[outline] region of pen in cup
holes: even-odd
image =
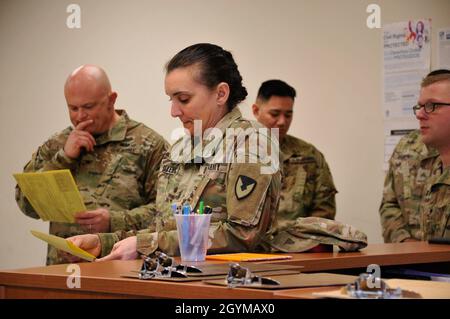
[[[191,208],[189,204],[190,203],[185,202],[182,209],[183,217],[183,225],[184,229],[183,234],[183,242],[185,246],[184,249],[187,249],[187,245],[189,245],[190,231],[191,226],[190,228],[189,216],[191,212]]]
[[[206,206],[204,209],[204,214],[211,214],[212,212],[212,208],[210,206]]]
[[[172,203],[171,207],[173,214],[178,214],[178,204],[176,203]]]
[[[201,216],[204,212],[204,202],[205,201],[201,200],[199,206],[199,213]]]
[[[190,206],[187,202],[183,205],[182,210],[182,214],[185,215],[189,215],[191,212],[191,208]]]

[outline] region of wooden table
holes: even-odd
[[[297,289],[281,290],[272,291],[268,290],[239,288],[231,289],[225,287],[209,285],[198,281],[194,282],[183,282],[143,281],[120,276],[140,268],[141,260],[131,261],[111,261],[95,263],[83,263],[79,264],[81,272],[81,288],[68,289],[66,281],[71,273],[67,271],[68,265],[59,265],[13,270],[6,270],[0,271],[0,298],[219,298],[223,299],[236,298],[264,299],[271,298],[302,298],[308,295],[301,292],[308,292],[312,288]],[[332,252],[328,253],[315,253],[293,254],[293,259],[276,261],[270,263],[303,265],[306,272],[325,271],[340,269],[363,268],[370,264],[377,264],[384,266],[440,263],[445,262],[450,262],[450,246],[442,245],[432,245],[422,242],[416,243],[390,244],[377,244],[371,245],[359,252],[347,253]]]
[[[304,266],[302,271],[307,272],[327,271],[341,269],[364,268],[371,264],[377,264],[381,266],[391,266],[406,265],[444,263],[450,262],[450,245],[429,244],[426,242],[408,242],[405,243],[373,244],[358,252],[340,252],[336,251],[332,252],[316,253],[302,253],[288,254],[294,257],[288,260],[270,261],[270,263],[278,263]]]

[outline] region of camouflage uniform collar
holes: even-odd
[[[435,149],[433,148],[429,148],[425,145],[422,152],[421,153],[421,160],[424,160],[430,158],[437,157],[439,156],[439,152]]]
[[[242,118],[242,115],[240,111],[236,106],[233,110],[228,113],[216,124],[215,128],[216,128],[220,129],[225,135],[226,131],[225,130],[230,127],[232,123],[240,118]],[[178,143],[183,140],[183,137],[180,137],[174,144]]]
[[[129,121],[129,118],[125,110],[116,110],[116,113],[120,116],[118,121],[117,122],[111,129],[97,137],[96,136],[96,141],[97,145],[105,144],[109,142],[116,141],[120,141],[124,140],[127,132],[127,125]]]
[[[437,180],[434,184],[443,184],[450,185],[450,167],[447,167],[443,169],[443,173],[439,176]]]
[[[417,131],[417,133],[416,138],[421,142],[419,143],[415,143],[417,146],[417,151],[419,155],[419,157],[421,161],[427,159],[439,156],[439,152],[435,149],[431,147],[429,147],[425,144],[422,141],[421,136],[419,131]]]
[[[215,127],[219,129],[225,134],[225,132],[226,128],[230,127],[233,122],[243,117],[238,107],[237,106],[228,113],[217,123]]]
[[[225,140],[226,130],[226,129],[231,127],[233,123],[240,119],[242,119],[242,115],[238,107],[236,107],[228,113],[216,124],[215,128],[219,129],[222,133],[222,136]],[[203,148],[207,147],[209,143],[213,142],[212,141],[206,137],[206,142],[204,138],[202,141],[203,145]]]

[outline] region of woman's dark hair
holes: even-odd
[[[198,64],[200,72],[197,81],[211,89],[212,89],[220,83],[224,82],[228,84],[230,88],[230,94],[227,103],[229,110],[233,108],[247,97],[247,90],[242,84],[242,78],[231,53],[216,45],[207,43],[200,43],[189,46],[178,53],[166,64],[166,72],[169,73],[176,69]]]

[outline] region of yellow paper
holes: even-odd
[[[232,261],[238,261],[242,262],[247,261],[255,261],[274,260],[289,259],[293,256],[285,255],[271,254],[249,253],[232,253],[230,254],[225,254],[207,255],[206,258],[208,260]]]
[[[13,175],[22,191],[34,209],[43,221],[66,222],[73,223],[75,213],[85,211],[86,209],[80,194],[70,171],[71,170],[57,170],[33,173],[21,173]]]
[[[82,249],[76,246],[71,242],[63,238],[33,230],[30,232],[36,237],[44,241],[58,249],[66,252],[71,254],[84,260],[91,261],[95,260],[96,257]]]

